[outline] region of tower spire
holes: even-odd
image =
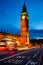
[[[25,0],[24,1],[24,3],[22,12],[27,12],[26,9]]]

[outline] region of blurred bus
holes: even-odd
[[[8,49],[5,42],[0,42],[0,50],[7,50]]]
[[[3,38],[0,43],[0,50],[17,50],[17,43],[13,41],[12,40],[12,39],[7,38]]]

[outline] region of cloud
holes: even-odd
[[[35,23],[30,25],[30,29],[39,29],[37,30],[42,29],[43,29],[43,21],[39,21]]]

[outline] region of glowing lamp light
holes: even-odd
[[[17,40],[16,42],[19,47],[20,45],[20,44]]]

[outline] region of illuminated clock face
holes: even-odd
[[[25,16],[22,16],[22,19],[25,19]]]

